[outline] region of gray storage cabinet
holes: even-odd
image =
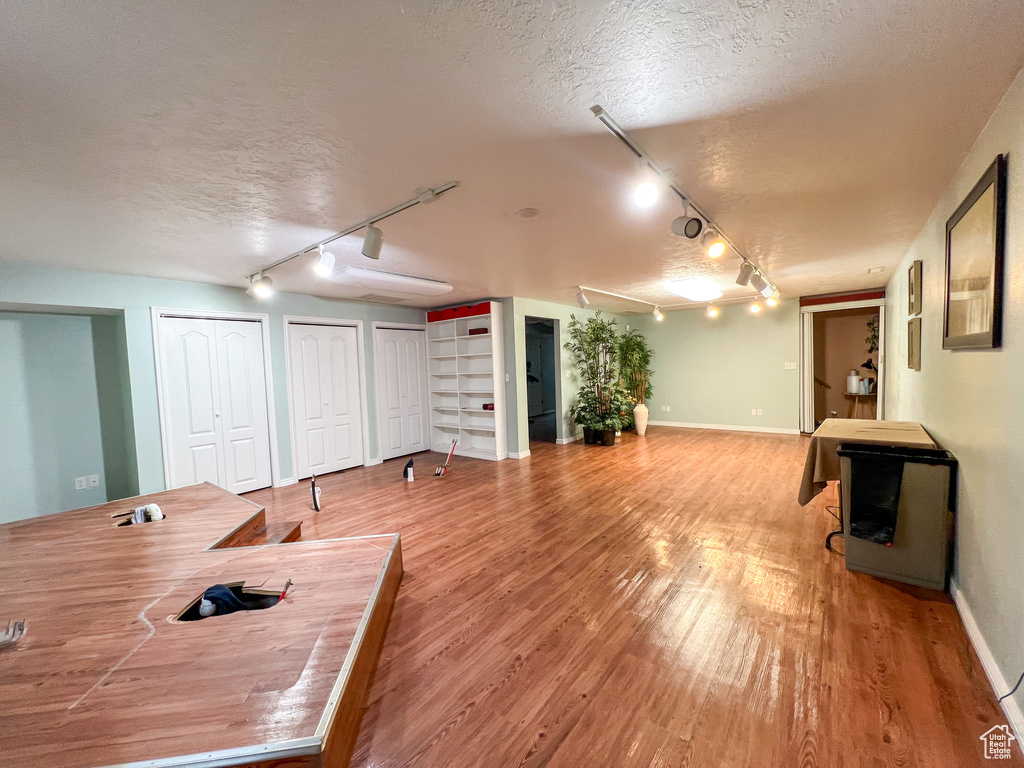
[[[845,444],[839,448],[841,471],[841,497],[846,569],[937,590],[946,590],[954,522],[953,508],[955,503],[956,461],[947,451],[921,450],[857,444]],[[890,499],[898,512],[890,546],[851,535],[851,514],[856,482],[870,481],[864,472],[854,473],[853,462],[865,459],[876,462],[902,463],[902,478],[898,485],[898,498]]]

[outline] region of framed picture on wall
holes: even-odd
[[[997,348],[1001,343],[1007,166],[1005,156],[999,155],[946,223],[946,250],[943,349]]]
[[[918,371],[921,371],[921,318],[917,317],[909,320],[907,337],[908,345],[908,368]]]
[[[915,260],[910,268],[908,272],[908,314],[912,316],[920,314],[922,306],[922,260]]]

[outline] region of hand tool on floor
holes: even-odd
[[[316,477],[315,474],[311,476],[311,489],[314,511],[321,511],[320,501],[321,499],[321,489],[316,484]]]
[[[25,621],[19,621],[11,620],[5,632],[0,637],[0,649],[10,646],[12,646],[22,638],[25,632]]]
[[[410,459],[404,468],[403,473],[403,478],[410,482],[414,482],[414,471],[413,467],[414,463],[413,459]]]
[[[448,455],[445,464],[442,466],[435,467],[435,477],[444,477],[449,469],[449,465],[457,443],[457,439],[452,441],[452,446]]]

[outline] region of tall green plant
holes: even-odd
[[[572,411],[577,424],[597,429],[620,429],[623,398],[625,394],[619,381],[618,336],[615,319],[605,319],[599,310],[583,324],[573,314],[567,328],[569,339],[563,346],[572,356],[582,384]]]
[[[653,389],[650,379],[651,374],[650,365],[653,353],[642,333],[636,329],[631,329],[620,336],[618,344],[618,358],[623,386],[635,402],[642,404],[652,395]]]

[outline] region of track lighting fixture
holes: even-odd
[[[673,233],[679,236],[684,236],[690,239],[694,239],[700,235],[704,227],[704,223],[702,219],[698,217],[688,217],[685,215],[674,219],[671,226]]]
[[[712,303],[708,303],[706,310],[706,313],[709,318],[716,318],[720,313],[719,308]]]
[[[760,299],[756,299],[751,304],[749,308],[750,312],[754,314],[758,314],[762,311],[763,307]]]
[[[703,244],[707,246],[707,255],[711,258],[719,258],[724,254],[727,248],[727,244],[725,241],[715,229],[709,229],[702,239]]]
[[[246,292],[249,296],[260,299],[266,299],[273,295],[274,291],[272,279],[261,272],[250,278],[250,286]]]
[[[595,105],[590,108],[595,118],[629,149],[633,155],[653,178],[642,183],[634,193],[634,200],[640,207],[649,207],[656,202],[658,191],[675,193],[683,207],[683,214],[672,220],[671,227],[673,234],[691,239],[699,238],[705,229],[712,229],[708,215],[680,188],[670,173],[657,164],[631,136],[599,105]],[[736,280],[737,285],[746,286],[756,278],[760,284],[755,283],[755,287],[759,292],[772,282],[715,226],[703,244],[707,247],[708,257],[720,258],[730,251],[734,252],[743,262]]]
[[[664,314],[659,310],[661,309],[656,305],[652,313],[656,321],[661,322],[664,318]]]
[[[366,233],[361,251],[364,256],[373,259],[379,259],[383,241],[383,235],[382,231],[371,223],[366,226]]]
[[[589,300],[583,290],[581,286],[576,296],[576,301],[580,308],[585,308],[590,304]]]
[[[318,258],[313,267],[314,271],[318,276],[327,277],[333,272],[336,260],[334,254],[329,251],[325,251],[322,244],[318,246]]]
[[[751,262],[744,260],[741,264],[735,283],[741,286],[745,286],[749,284],[751,277],[755,269],[754,266]]]
[[[755,270],[751,276],[750,280],[750,284],[756,291],[761,292],[768,286],[768,282],[765,278],[759,271]]]
[[[779,290],[773,290],[771,294],[766,299],[766,304],[770,307],[775,307],[779,304],[781,296]]]
[[[763,297],[767,299],[773,295],[776,291],[775,287],[769,282],[760,292]]]
[[[379,259],[383,238],[383,234],[376,224],[385,219],[419,204],[428,204],[436,200],[443,194],[458,186],[458,182],[451,181],[432,188],[422,188],[417,190],[413,197],[386,210],[378,212],[369,217],[334,234],[265,266],[259,271],[246,276],[250,283],[265,272],[302,256],[307,257],[316,248],[318,256],[313,268],[317,274],[327,276],[333,273],[333,266],[328,271],[328,252],[323,250],[323,246],[365,228],[366,232],[361,252],[369,258]]]

